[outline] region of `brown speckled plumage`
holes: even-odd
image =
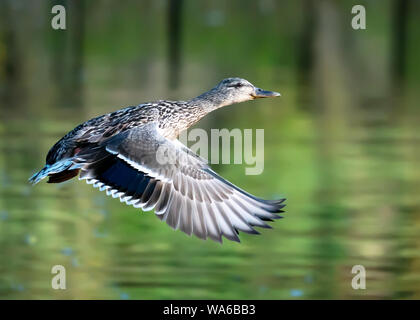
[[[71,156],[73,150],[79,147],[83,148],[100,142],[126,130],[143,125],[147,123],[156,122],[163,136],[171,140],[177,138],[180,132],[184,131],[197,122],[208,113],[205,109],[198,105],[190,102],[182,101],[175,101],[159,100],[159,101],[141,104],[137,106],[132,106],[91,119],[81,124],[68,133],[51,148],[47,156],[46,163],[51,164],[67,156]]]

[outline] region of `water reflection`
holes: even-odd
[[[11,34],[12,43],[2,43],[3,47],[17,51],[15,65],[20,66],[19,77],[3,81],[13,87],[13,95],[2,87],[0,130],[0,297],[9,299],[28,298],[64,299],[81,298],[128,299],[224,298],[228,299],[377,298],[419,298],[420,200],[418,134],[418,73],[413,72],[406,80],[401,96],[389,97],[390,75],[384,72],[388,57],[372,53],[368,44],[345,28],[340,18],[348,11],[345,3],[322,2],[322,8],[305,5],[312,1],[288,2],[283,6],[267,1],[270,11],[257,8],[250,2],[206,5],[184,0],[183,43],[176,54],[182,55],[182,73],[171,77],[183,79],[176,91],[167,88],[167,58],[161,47],[165,45],[165,23],[150,29],[150,24],[167,18],[167,7],[160,2],[146,1],[140,5],[133,3],[123,7],[107,2],[95,7],[87,4],[83,9],[89,18],[79,36],[84,36],[83,58],[77,50],[75,60],[86,77],[63,90],[63,82],[48,71],[56,68],[60,55],[54,39],[40,40],[52,31],[30,20],[1,32]],[[42,165],[47,151],[56,140],[80,122],[119,107],[159,98],[187,98],[199,93],[227,75],[244,76],[259,85],[283,92],[282,100],[245,103],[214,113],[198,125],[204,128],[265,128],[265,170],[260,176],[243,176],[244,168],[237,165],[219,165],[216,170],[236,184],[257,195],[269,198],[284,194],[288,200],[286,218],[274,223],[274,230],[263,230],[261,236],[241,235],[242,244],[205,242],[174,231],[150,214],[129,207],[78,181],[55,185],[40,184],[33,188],[26,183],[27,178]],[[65,265],[68,274],[67,291],[51,290],[51,267],[58,264]],[[358,263],[367,268],[367,290],[357,292],[351,288],[351,267]],[[372,14],[372,28],[362,36],[371,41],[388,35],[380,25],[385,11]],[[292,48],[296,48],[295,33],[314,44],[298,46],[304,60],[296,62]],[[364,66],[376,65],[356,72],[347,48]],[[339,39],[350,36],[357,44],[350,50]],[[16,15],[23,14],[29,8],[19,6],[7,9]],[[45,12],[36,10],[31,13],[41,21],[48,21]],[[291,21],[287,16],[298,16],[305,8],[314,14],[302,14],[302,20]],[[419,70],[415,60],[406,58],[412,70]],[[24,30],[34,26],[34,37],[28,37]],[[248,40],[260,34],[258,46]],[[24,38],[28,51],[19,45]],[[254,26],[244,21],[260,21]],[[69,96],[76,90],[76,98]]]

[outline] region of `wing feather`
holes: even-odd
[[[179,229],[189,235],[193,234],[199,238],[222,242],[222,236],[230,240],[239,242],[238,231],[254,234],[260,234],[253,227],[271,228],[266,222],[280,217],[276,213],[282,212],[284,199],[273,201],[258,198],[242,190],[212,171],[206,162],[180,143],[168,140],[161,135],[153,123],[117,134],[105,141],[100,146],[79,154],[76,162],[81,166],[82,173],[80,177],[111,196],[119,198],[123,202],[146,211],[154,209],[158,218],[165,222],[174,229]],[[176,155],[172,162],[162,162],[157,156],[162,149]]]

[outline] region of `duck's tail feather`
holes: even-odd
[[[80,170],[81,169],[69,169],[58,173],[50,174],[47,183],[60,183],[71,179],[79,174]]]
[[[43,179],[48,176],[50,176],[49,183],[56,183],[64,181],[72,178],[77,175],[81,166],[80,164],[75,164],[72,158],[68,159],[64,159],[53,164],[48,164],[42,169],[29,178],[29,182],[35,185],[36,184]]]

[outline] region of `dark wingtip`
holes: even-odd
[[[279,215],[275,215],[275,216],[271,218],[276,220],[279,219],[284,218],[284,217]]]
[[[253,228],[251,232],[251,230],[242,231],[249,234],[257,235],[261,235],[261,233],[254,229]]]
[[[224,234],[223,235],[226,239],[240,243],[241,242],[239,238],[237,233],[236,232],[234,236],[232,236]]]
[[[267,224],[263,224],[265,225],[259,225],[255,227],[259,227],[267,229],[272,229],[272,226]]]
[[[274,200],[270,200],[260,199],[261,201],[266,203],[268,204],[279,205],[283,203],[286,199],[287,198],[282,198],[280,199]]]
[[[284,198],[283,199],[277,200],[265,200],[265,203],[270,205],[270,212],[275,213],[280,213],[285,211],[283,210],[282,209],[287,205],[283,202],[287,199]]]

